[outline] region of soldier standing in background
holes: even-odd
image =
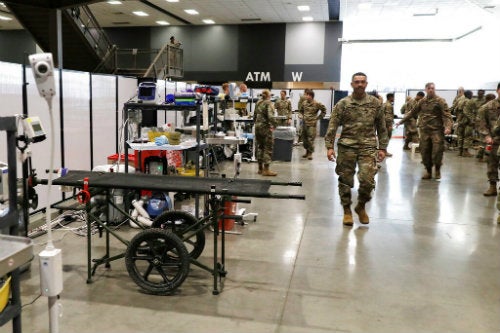
[[[391,140],[394,120],[394,110],[393,106],[394,100],[394,93],[388,93],[386,96],[386,101],[383,105],[383,107],[385,118],[388,136],[389,141]],[[392,153],[386,152],[386,157],[392,157]]]
[[[419,143],[419,138],[417,124],[417,117],[413,117],[408,120],[405,124],[405,142],[403,148],[405,150],[410,150],[409,144],[410,142],[415,143]],[[409,96],[407,98],[407,102],[403,105],[401,109],[401,113],[403,116],[410,112],[425,95],[422,91],[419,91],[414,99]]]
[[[464,95],[465,90],[464,89],[463,87],[459,87],[457,93],[457,94],[452,103],[452,105],[450,108],[450,112],[451,114],[456,116],[456,108],[461,100],[465,98]]]
[[[445,100],[435,94],[435,84],[431,82],[425,85],[426,95],[404,118],[397,123],[397,126],[407,121],[412,117],[419,116],[418,126],[419,128],[420,142],[419,146],[421,151],[422,162],[425,167],[426,171],[422,179],[432,179],[432,167],[435,166],[435,179],[441,179],[441,167],[443,158],[445,134],[450,134],[453,123],[452,118]]]
[[[359,72],[352,76],[351,86],[353,90],[352,94],[340,100],[336,105],[332,113],[325,139],[328,160],[333,161],[338,160],[335,170],[338,176],[338,184],[340,200],[344,211],[343,224],[347,226],[353,225],[353,219],[351,209],[351,189],[354,185],[354,176],[358,167],[357,175],[359,180],[358,201],[354,211],[358,214],[360,223],[369,224],[369,217],[366,212],[365,205],[371,198],[371,194],[375,186],[375,175],[378,169],[377,162],[381,162],[385,157],[388,140],[386,123],[382,106],[378,98],[370,95],[365,92],[368,83],[366,74]],[[342,129],[337,146],[338,156],[336,157],[334,147],[337,129],[342,125]]]
[[[281,90],[280,94],[280,98],[275,101],[274,105],[278,116],[283,116],[287,118],[285,119],[281,119],[277,120],[278,126],[289,126],[291,125],[292,115],[292,111],[291,102],[286,96],[286,90]]]
[[[464,91],[464,98],[459,101],[457,107],[457,137],[459,152],[459,156],[466,157],[470,157],[474,156],[468,150],[472,148],[473,140],[473,132],[475,128],[476,117],[476,113],[475,109],[476,107],[475,103],[472,99],[473,94],[471,90]]]
[[[303,123],[304,123],[303,120],[302,116],[299,112],[299,128],[298,135],[299,133],[298,143],[303,142],[303,128],[304,130]],[[297,107],[297,111],[299,111],[302,105],[302,104],[306,99],[306,93],[313,90],[306,88],[303,93],[300,97],[298,103]]]
[[[492,146],[487,162],[488,162],[487,169],[487,176],[489,183],[489,188],[482,194],[485,196],[497,196],[498,169],[499,165],[499,159],[497,152],[500,146],[500,133],[495,132],[495,123],[500,126],[500,122],[496,121],[500,118],[500,82],[497,86],[497,90],[498,98],[495,99],[493,94],[488,94],[487,98],[493,97],[493,99],[488,102],[481,107],[478,112],[479,118],[480,119],[478,128],[480,135],[484,136],[486,145],[487,144]]]
[[[475,103],[476,113],[476,117],[474,120],[474,127],[475,133],[473,134],[476,134],[475,138],[479,143],[478,151],[476,157],[482,160],[483,160],[485,149],[484,135],[483,137],[480,133],[479,135],[479,124],[481,120],[479,119],[479,115],[478,111],[480,107],[486,103],[485,94],[485,90],[480,88],[477,92],[477,96],[473,99]]]
[[[326,113],[326,107],[321,103],[314,100],[314,91],[310,90],[304,94],[306,98],[302,104],[299,110],[299,114],[302,115],[303,121],[303,128],[302,133],[303,145],[306,151],[302,157],[311,160],[313,159],[312,155],[314,151],[314,143],[316,135],[317,122],[319,119],[323,119]]]
[[[272,131],[276,125],[276,121],[274,117],[274,108],[270,99],[271,95],[268,89],[267,90],[262,91],[262,98],[257,102],[254,113],[253,118],[255,126],[256,152],[256,156],[258,163],[259,170],[258,173],[264,176],[275,176],[278,174],[270,170],[269,167],[272,160],[273,146],[274,143]]]

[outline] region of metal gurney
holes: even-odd
[[[224,200],[232,196],[305,200],[305,195],[291,195],[270,193],[271,185],[302,186],[300,182],[274,182],[267,180],[216,178],[203,178],[137,174],[95,172],[87,171],[70,171],[67,175],[54,180],[52,184],[82,188],[86,179],[89,191],[96,190],[108,192],[108,198],[110,189],[150,190],[168,192],[185,192],[207,196],[207,211],[204,217],[197,219],[193,216],[184,212],[169,211],[158,217],[153,223],[153,228],[140,231],[131,241],[124,240],[104,222],[91,213],[91,205],[87,201],[86,210],[89,218],[88,229],[92,220],[106,231],[106,255],[102,258],[92,260],[90,231],[87,237],[87,283],[91,283],[93,274],[98,265],[105,264],[108,268],[110,262],[124,257],[129,275],[142,289],[155,294],[168,293],[180,286],[187,276],[190,263],[213,273],[213,294],[219,294],[219,279],[225,275],[225,235],[224,228],[219,231],[219,219],[236,217],[223,215]],[[201,253],[204,243],[204,229],[212,227],[214,231],[213,267],[209,267],[198,261],[197,256]],[[109,233],[128,246],[125,252],[111,257],[109,253]],[[185,222],[179,226],[174,223],[168,223],[171,218],[181,218]],[[218,257],[218,237],[221,233],[221,261]],[[188,251],[184,242],[192,244],[194,238],[194,251]]]

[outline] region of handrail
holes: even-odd
[[[68,16],[72,18],[75,24],[82,33],[96,53],[100,59],[106,58],[113,49],[113,45],[103,30],[98,23],[88,6],[83,5],[78,7],[74,7],[66,9]]]
[[[164,79],[170,77],[178,78],[182,78],[184,73],[183,68],[183,50],[178,47],[166,43],[158,53],[150,65],[144,75],[146,77],[150,77],[152,76],[158,79]]]

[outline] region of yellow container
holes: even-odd
[[[7,280],[6,280],[4,284],[0,289],[0,312],[2,312],[4,310],[8,303],[10,294],[10,287],[11,277],[9,276]]]
[[[149,131],[148,133],[148,137],[150,142],[154,142],[156,137],[158,137],[162,135],[164,135],[168,138],[170,146],[171,145],[179,145],[180,141],[181,133],[177,132],[167,132],[153,131]]]
[[[187,169],[183,167],[179,167],[178,166],[177,171],[180,176],[186,176],[195,177],[196,175],[196,169]],[[202,177],[204,176],[204,171],[202,170],[199,171],[199,176]]]

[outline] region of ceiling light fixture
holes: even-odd
[[[163,26],[167,25],[170,25],[170,23],[166,21],[162,20],[161,21],[157,21],[155,22],[159,25],[165,25]]]
[[[0,20],[5,21],[9,21],[13,20],[12,18],[5,16],[0,15]]]
[[[215,24],[215,21],[211,19],[203,19],[202,21],[206,24]]]
[[[300,11],[310,11],[310,7],[307,5],[300,5],[296,7],[298,8],[297,9]]]
[[[166,0],[166,1],[172,3],[176,3],[180,1],[178,0]]]
[[[133,11],[133,14],[137,16],[149,16],[149,14],[145,13],[147,12],[141,11]]]
[[[122,1],[118,0],[111,0],[106,2],[109,4],[114,5],[121,5],[122,3]]]
[[[0,2],[0,6],[5,8],[6,6],[4,2]]]
[[[312,16],[305,16],[307,17],[302,17],[302,20],[306,22],[309,22],[314,20]]]
[[[184,11],[188,14],[193,15],[197,15],[200,13],[194,9],[186,9]]]

